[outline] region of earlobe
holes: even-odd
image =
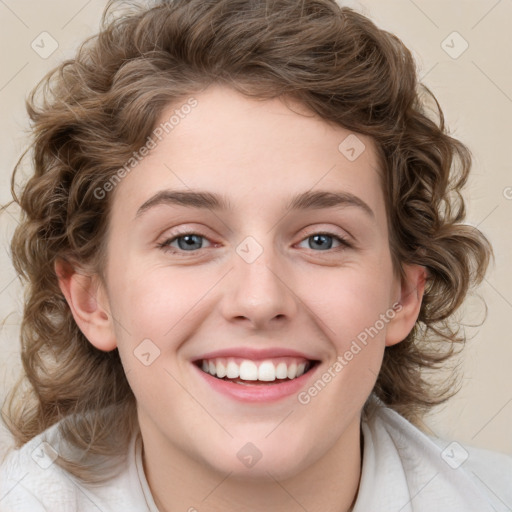
[[[400,289],[400,294],[395,311],[395,315],[388,325],[386,333],[386,346],[391,346],[396,344],[405,339],[413,328],[419,315],[426,283],[427,272],[425,267],[418,265],[404,265],[404,276],[401,282]]]
[[[69,306],[75,321],[82,332],[92,345],[103,351],[110,351],[117,347],[111,315],[107,309],[108,301],[101,282],[97,274],[90,275],[78,272],[70,263],[64,260],[57,260],[54,267],[59,286]]]

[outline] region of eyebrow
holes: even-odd
[[[174,205],[192,208],[205,209],[216,211],[228,211],[233,210],[232,204],[226,196],[208,192],[196,191],[184,191],[162,190],[151,197],[140,206],[136,214],[135,219],[139,217],[148,210],[159,205]],[[286,210],[303,210],[332,208],[357,207],[363,211],[373,219],[375,215],[371,208],[360,198],[348,192],[342,191],[334,192],[321,190],[319,191],[308,191],[295,196],[287,203]]]

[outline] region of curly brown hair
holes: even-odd
[[[64,439],[88,455],[112,458],[125,452],[128,440],[137,428],[136,402],[126,378],[117,349],[106,353],[95,348],[79,330],[58,284],[54,264],[59,258],[73,263],[80,269],[103,276],[106,232],[113,193],[105,200],[95,194],[146,141],[165,106],[176,103],[216,82],[258,99],[292,98],[326,121],[372,137],[380,155],[394,269],[399,274],[403,264],[420,264],[428,270],[426,289],[416,325],[404,341],[387,348],[374,391],[385,403],[413,421],[454,392],[453,382],[434,384],[427,379],[425,370],[438,368],[454,354],[465,338],[451,320],[471,286],[481,282],[493,251],[483,233],[464,223],[465,209],[461,192],[472,164],[469,149],[448,134],[441,109],[432,93],[418,81],[412,54],[397,37],[376,27],[368,18],[331,0],[166,0],[147,6],[110,1],[104,12],[100,32],[84,41],[74,59],[65,61],[43,78],[27,99],[27,109],[33,124],[33,141],[14,169],[11,185],[14,200],[22,209],[22,218],[11,242],[13,265],[27,285],[21,331],[21,356],[25,375],[12,392],[2,417],[20,446],[61,419]],[[57,464],[92,483],[99,475],[84,462],[58,458]],[[33,176],[24,184],[18,199],[15,189],[16,172],[28,150],[32,150]],[[428,112],[431,103],[435,116]]]

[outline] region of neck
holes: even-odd
[[[276,479],[271,470],[266,472],[267,476],[254,479],[237,475],[234,471],[227,473],[220,473],[202,461],[193,458],[175,445],[171,445],[167,439],[157,436],[157,430],[141,428],[144,441],[143,458],[144,471],[155,502],[160,512],[170,512],[174,510],[220,512],[251,512],[267,509],[277,512],[294,512],[301,508],[310,512],[349,512],[353,507],[357,494],[361,472],[362,446],[359,418],[356,418],[334,445],[327,447],[323,455],[304,470],[286,479]]]

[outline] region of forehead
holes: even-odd
[[[163,189],[208,191],[228,198],[232,209],[257,208],[257,212],[283,205],[283,200],[307,191],[322,190],[343,191],[359,197],[371,206],[377,215],[384,214],[384,204],[380,184],[377,152],[371,139],[321,119],[297,103],[284,103],[281,99],[263,100],[250,98],[229,88],[216,85],[193,96],[194,102],[187,98],[165,108],[155,126],[152,138],[156,143],[151,150],[117,186],[114,210],[130,211],[134,217],[138,209],[149,197]],[[192,108],[182,106],[193,104]]]

